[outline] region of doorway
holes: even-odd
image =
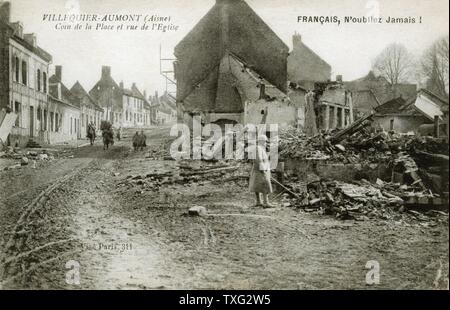
[[[30,127],[30,138],[33,138],[34,136],[34,107],[30,106],[29,120],[31,121],[29,121]]]

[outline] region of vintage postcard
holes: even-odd
[[[448,166],[449,162],[449,3],[445,0],[277,0],[127,0],[12,0],[0,2],[0,290],[255,290],[255,295],[226,295],[219,299],[181,294],[178,303],[212,307],[218,304],[271,304],[271,294],[257,294],[257,290],[449,290]]]

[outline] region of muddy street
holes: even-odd
[[[432,289],[448,287],[448,214],[427,215],[426,220],[414,215],[392,219],[370,218],[362,220],[345,220],[284,206],[280,195],[273,193],[275,208],[265,209],[256,207],[246,179],[219,172],[217,176],[186,179],[168,176],[180,175],[180,163],[165,158],[164,153],[170,140],[168,127],[147,130],[148,146],[144,151],[133,151],[131,145],[132,132],[127,132],[124,139],[105,152],[100,143],[67,150],[70,154],[39,165],[34,169],[28,167],[0,172],[0,182],[8,195],[0,198],[1,265],[1,288],[96,289],[364,289]],[[380,281],[379,285],[367,286],[366,279],[371,260],[379,263]],[[187,210],[194,206],[204,206],[208,211],[207,216],[189,216]],[[68,276],[74,269],[79,277],[79,283]]]

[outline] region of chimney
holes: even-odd
[[[55,75],[58,80],[58,81],[62,81],[62,67],[61,65],[57,65],[56,67],[55,65]]]
[[[0,20],[4,22],[9,24],[10,22],[10,2],[6,1],[0,4]]]
[[[136,83],[134,81],[132,84],[132,88],[137,88],[136,85]]]
[[[297,49],[301,44],[302,43],[302,39],[301,35],[296,32],[295,33],[293,36],[293,50]]]
[[[146,100],[147,98],[147,93],[145,89],[143,92],[143,95]]]
[[[266,98],[265,87],[266,87],[264,83],[260,83],[259,86],[260,90],[260,94],[259,99],[262,100],[260,99],[264,99]]]
[[[109,66],[102,66],[102,78],[107,78],[111,77],[111,67]]]
[[[12,23],[9,25],[12,27],[14,31],[14,35],[15,35],[23,39],[23,25],[20,21]]]
[[[34,47],[38,46],[37,45],[37,38],[35,34],[33,33],[29,33],[31,34],[24,34],[24,40],[28,43]]]
[[[57,97],[60,101],[62,99],[61,88],[61,83],[58,82],[57,85]]]
[[[343,76],[341,75],[336,75],[336,82],[342,83],[343,81]]]
[[[122,80],[119,84],[119,87],[122,89],[124,89],[124,83]]]

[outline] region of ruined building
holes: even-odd
[[[240,123],[253,122],[260,122],[264,119],[269,122],[289,123],[295,119],[295,109],[287,98],[287,65],[288,47],[250,7],[244,0],[216,0],[216,4],[210,10],[176,47],[174,53],[177,59],[174,65],[177,88],[177,106],[179,119],[187,123],[195,115],[201,115],[205,122],[225,123],[234,122]]]
[[[316,83],[314,92],[316,93],[316,107],[317,125],[319,129],[327,130],[336,129],[336,128],[341,129],[345,128],[354,122],[353,98],[352,93],[345,88],[342,82],[342,79],[339,75],[336,82]]]
[[[354,93],[360,93],[370,91],[376,99],[377,103],[372,99],[365,101],[355,102],[355,109],[363,111],[369,111],[387,102],[400,97],[405,100],[408,100],[416,96],[417,86],[414,84],[400,83],[392,86],[383,76],[376,76],[372,70],[366,76],[352,81],[345,82],[345,87]]]
[[[381,105],[375,108],[376,113],[374,117],[375,123],[386,131],[394,131],[403,133],[412,132],[418,133],[422,135],[434,135],[435,123],[437,120],[437,127],[440,127],[439,136],[445,136],[448,129],[448,123],[445,122],[445,111],[448,110],[448,99],[439,96],[425,89],[420,89],[415,96],[407,100],[400,96]]]
[[[342,76],[338,75],[335,81],[331,82],[331,74],[332,70],[331,66],[316,53],[304,43],[300,34],[295,33],[292,38],[293,48],[288,58],[288,64],[289,96],[297,111],[297,125],[303,128],[312,126],[319,130],[329,130],[339,128],[344,128],[351,124],[354,120],[352,98],[352,93],[345,88],[342,81]],[[315,124],[308,123],[306,112],[307,108],[306,95],[310,91],[314,91],[315,94],[313,98],[314,114],[316,118]]]

